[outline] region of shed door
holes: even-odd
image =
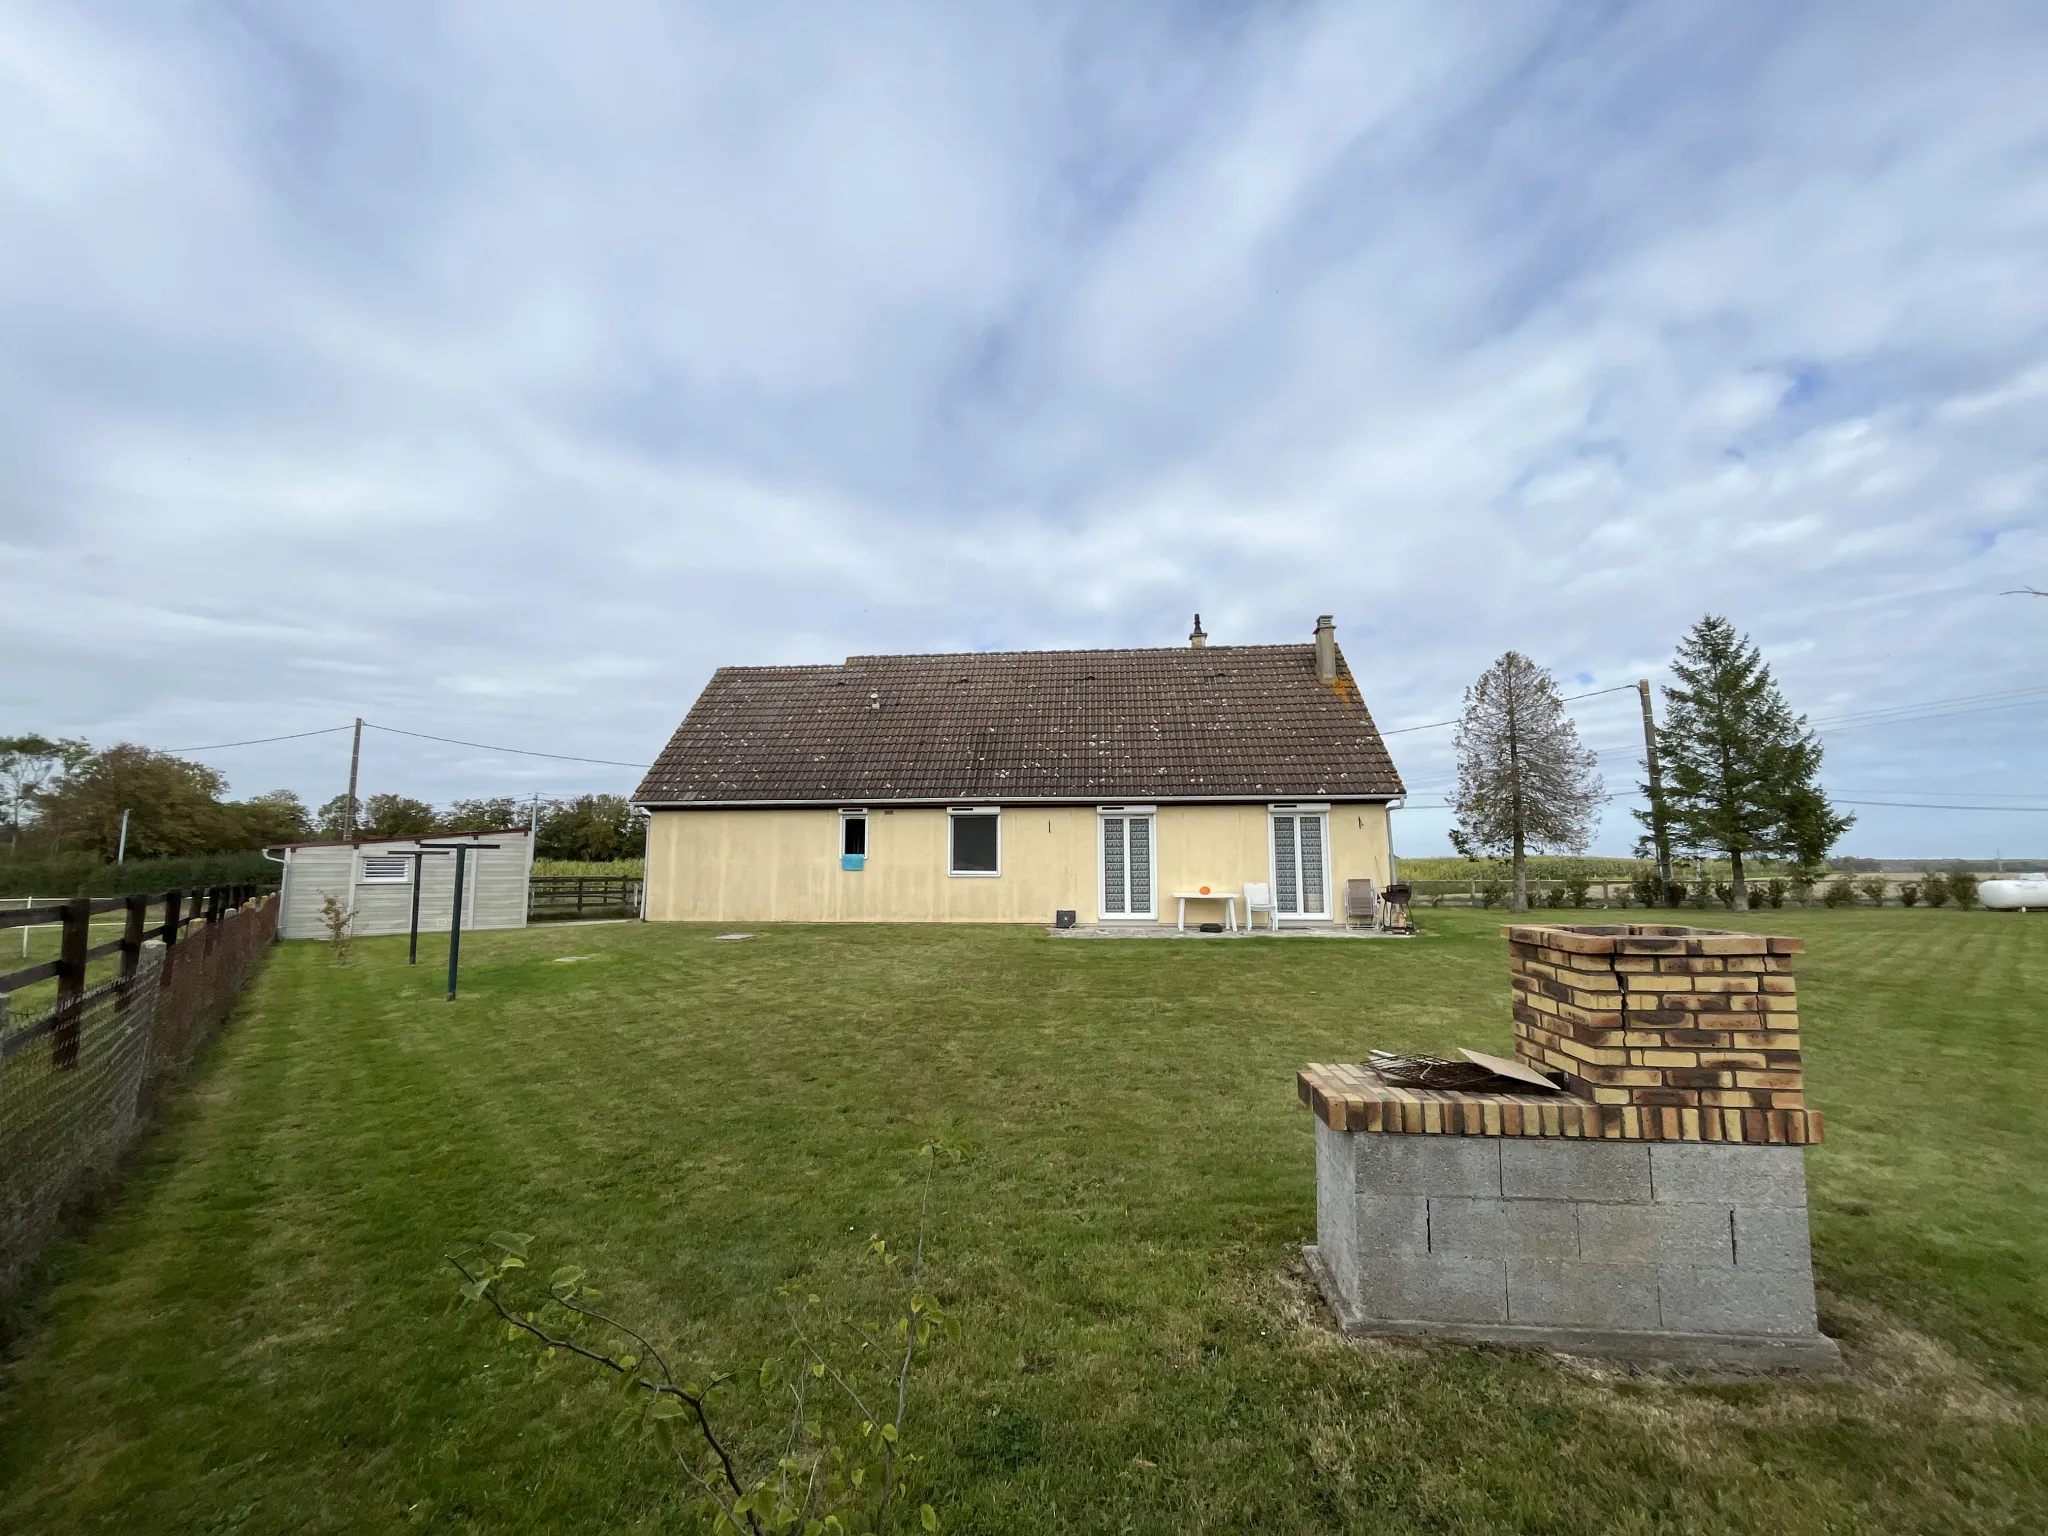
[[[1102,879],[1101,892],[1101,911],[1104,918],[1147,919],[1156,917],[1153,870],[1154,826],[1151,814],[1102,814],[1100,821]]]
[[[1271,818],[1274,901],[1279,914],[1284,917],[1327,918],[1329,911],[1326,852],[1327,842],[1326,814],[1320,813],[1275,812]]]

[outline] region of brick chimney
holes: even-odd
[[[1317,674],[1319,681],[1327,685],[1335,682],[1337,677],[1334,621],[1331,615],[1318,616],[1315,629],[1315,645]]]
[[[1195,613],[1194,618],[1194,626],[1188,638],[1191,648],[1203,648],[1206,644],[1207,636],[1202,627],[1199,613]]]

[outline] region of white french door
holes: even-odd
[[[1100,870],[1100,911],[1104,919],[1156,919],[1154,815],[1148,810],[1137,811],[1127,808],[1106,808],[1099,813]]]
[[[1305,811],[1295,807],[1277,807],[1270,813],[1273,890],[1276,909],[1281,918],[1328,918],[1330,908],[1327,873],[1327,814],[1323,810]]]

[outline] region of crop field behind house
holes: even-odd
[[[15,1329],[0,1389],[0,1529],[10,1533],[693,1530],[693,1486],[640,1435],[611,1433],[618,1396],[579,1361],[544,1362],[458,1299],[445,1251],[499,1227],[533,1233],[536,1271],[574,1261],[689,1371],[740,1369],[726,1420],[743,1452],[764,1454],[787,1425],[750,1378],[786,1338],[785,1283],[861,1309],[878,1295],[867,1237],[913,1235],[923,1137],[974,1144],[935,1184],[929,1263],[953,1327],[911,1381],[912,1508],[929,1501],[943,1531],[1977,1532],[2048,1530],[2048,1125],[2038,1003],[2048,982],[2048,920],[1982,912],[1784,910],[1709,920],[1806,936],[1800,979],[1810,1087],[1830,1134],[1809,1156],[1822,1319],[1852,1365],[1846,1381],[1708,1380],[1490,1350],[1349,1342],[1334,1334],[1297,1258],[1314,1225],[1312,1120],[1293,1097],[1296,1067],[1387,1048],[1510,1047],[1500,915],[1442,909],[1414,942],[1068,942],[1029,928],[760,928],[738,943],[709,928],[627,925],[468,936],[461,1000],[441,1002],[438,939],[409,970],[402,940],[361,941],[343,968],[317,943],[281,945],[114,1205],[52,1256]]]

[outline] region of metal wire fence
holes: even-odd
[[[180,943],[146,942],[133,969],[14,1021],[0,1011],[0,1296],[14,1290],[64,1212],[89,1191],[108,1182],[160,1102],[223,1022],[275,934],[278,906],[274,897],[190,926]]]

